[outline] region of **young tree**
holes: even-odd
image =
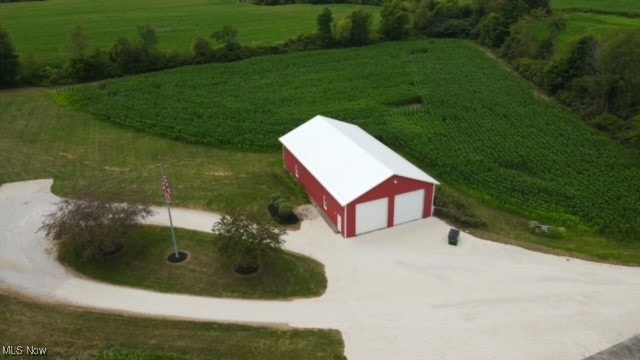
[[[213,50],[206,38],[200,34],[194,39],[192,46],[192,50],[195,63],[200,64],[205,63],[211,60],[213,56]]]
[[[140,42],[138,48],[140,55],[140,59],[142,71],[151,71],[163,68],[163,57],[161,53],[157,48],[158,40],[155,29],[149,26],[138,26],[138,33],[140,38]]]
[[[501,52],[503,56],[510,60],[527,57],[527,58],[546,59],[552,55],[554,43],[565,26],[567,20],[563,17],[558,15],[549,15],[540,8],[523,17],[518,22],[511,26],[509,35],[501,46]]]
[[[571,81],[567,89],[559,92],[558,97],[561,102],[569,106],[580,115],[589,118],[596,116],[605,112],[610,111],[611,105],[615,94],[614,89],[615,79],[606,75],[599,74],[591,76],[589,75],[577,78]]]
[[[372,39],[371,22],[372,24],[372,15],[364,9],[356,9],[348,17],[341,22],[339,29],[340,39],[345,45],[354,46],[362,46],[370,43]]]
[[[21,62],[20,67],[18,78],[18,82],[22,84],[31,85],[39,85],[44,83],[47,77],[47,73],[45,68],[42,63],[39,62],[36,57],[33,53],[28,53],[23,58]]]
[[[111,61],[114,63],[117,70],[120,75],[123,75],[139,73],[144,71],[144,69],[141,65],[141,54],[140,49],[137,43],[125,37],[119,37],[111,49],[109,53]]]
[[[211,37],[215,38],[218,43],[224,44],[227,49],[231,50],[235,48],[239,45],[237,38],[238,33],[237,29],[229,25],[225,25],[222,29],[213,33]]]
[[[402,0],[393,0],[385,2],[381,13],[380,34],[385,38],[391,40],[399,40],[409,36],[410,23],[411,19],[409,14],[404,8]]]
[[[16,55],[8,33],[4,29],[0,27],[0,86],[14,84],[19,70],[19,65],[18,56]]]
[[[331,10],[325,7],[322,12],[318,15],[317,20],[317,29],[322,45],[327,46],[332,46],[335,42],[335,38],[332,27],[333,19]]]
[[[149,52],[153,52],[157,51],[157,47],[158,41],[157,35],[155,29],[147,25],[148,26],[140,26],[137,28],[141,41],[140,45],[142,49]]]
[[[47,215],[45,221],[39,230],[46,232],[46,236],[51,238],[57,242],[60,251],[76,251],[84,261],[99,259],[105,255],[118,251],[131,239],[132,232],[140,221],[153,213],[147,206],[132,204],[115,204],[97,200],[77,200],[65,199],[59,202],[55,211]]]
[[[495,13],[491,13],[482,20],[475,29],[476,34],[480,42],[485,45],[496,48],[501,46],[509,34],[509,28],[507,22],[503,19],[501,15]]]
[[[434,0],[421,0],[417,6],[415,11],[414,18],[414,26],[418,31],[422,31],[426,30],[429,26],[433,24],[434,18],[434,12],[436,5]]]
[[[98,48],[96,48],[93,53],[79,58],[71,58],[67,64],[65,71],[70,77],[80,82],[94,81],[108,78],[117,75],[116,65],[111,60],[107,52]]]
[[[554,94],[568,86],[573,79],[588,75],[595,75],[597,72],[597,63],[598,45],[596,39],[590,35],[584,35],[571,45],[567,56],[557,57],[549,63],[544,72],[544,82],[545,88]]]
[[[67,47],[71,55],[71,58],[80,58],[84,57],[89,47],[89,39],[83,27],[78,25],[70,32],[67,41]]]
[[[600,73],[614,79],[614,96],[612,100],[610,111],[621,118],[628,119],[637,114],[640,104],[640,28],[636,27],[615,32],[605,38],[600,52],[599,67]]]
[[[281,249],[283,242],[281,238],[285,233],[284,229],[272,225],[268,223],[257,222],[244,216],[230,216],[224,215],[212,228],[213,233],[216,235],[220,242],[218,250],[222,257],[234,263],[237,272],[251,272],[256,271],[263,261],[273,252]]]

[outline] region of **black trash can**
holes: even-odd
[[[461,230],[452,228],[453,229],[450,229],[448,236],[448,241],[449,245],[457,246],[458,242],[458,238]]]

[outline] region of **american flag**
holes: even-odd
[[[162,187],[165,197],[167,204],[171,204],[172,202],[172,197],[170,188],[169,183],[166,176],[164,174],[162,177]]]

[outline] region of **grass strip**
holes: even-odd
[[[168,359],[289,359],[343,359],[344,346],[339,330],[304,330],[186,321],[164,320],[103,313],[56,305],[38,303],[0,291],[0,333],[2,337],[2,345],[47,347],[48,358],[59,359]]]
[[[219,257],[216,248],[214,235],[180,229],[176,229],[180,250],[189,253],[187,261],[177,264],[172,264],[167,261],[167,256],[173,252],[170,229],[163,227],[143,227],[136,232],[134,240],[119,253],[105,257],[102,261],[82,262],[77,254],[67,251],[60,254],[61,261],[75,270],[87,276],[105,282],[171,293],[182,293],[206,296],[263,299],[280,299],[321,296],[327,288],[327,281],[322,264],[308,257],[288,252],[276,253],[265,262],[257,273],[249,276],[239,276],[234,273],[234,265]]]

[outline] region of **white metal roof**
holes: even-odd
[[[395,175],[435,184],[439,184],[436,180],[399,155],[359,127],[355,125],[318,115],[278,139],[282,144],[294,154],[311,173],[332,195],[343,206],[353,201],[390,177]]]

